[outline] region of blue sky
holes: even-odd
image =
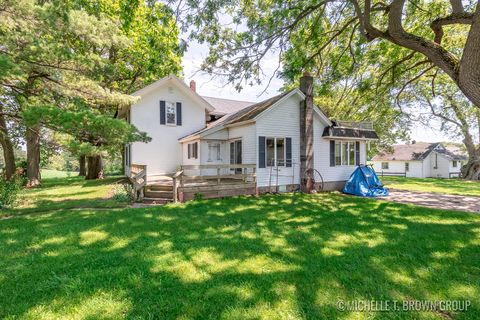
[[[195,80],[197,84],[197,91],[202,95],[240,100],[250,101],[254,102],[266,99],[277,94],[284,83],[281,79],[274,78],[264,93],[262,93],[265,89],[269,79],[278,65],[278,56],[274,51],[266,56],[262,64],[265,74],[264,85],[251,87],[247,85],[241,92],[237,92],[232,85],[227,85],[220,79],[213,78],[209,75],[199,71],[200,66],[208,51],[208,46],[195,43],[190,43],[189,47],[184,56],[183,62],[185,82],[189,83],[190,80]],[[428,127],[419,123],[412,128],[411,134],[411,138],[418,141],[430,142],[449,141],[453,140],[439,130],[440,122],[432,121]]]

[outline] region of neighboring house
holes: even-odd
[[[251,164],[256,166],[256,185],[259,192],[266,191],[269,186],[281,186],[280,190],[291,190],[298,186],[303,175],[300,171],[300,107],[306,96],[297,88],[258,103],[199,96],[195,89],[195,82],[191,82],[189,87],[175,76],[168,76],[132,94],[139,97],[139,101],[128,109],[120,110],[119,116],[125,118],[140,130],[146,132],[153,140],[148,143],[136,142],[125,148],[125,168],[127,175],[132,164],[146,165],[148,176],[173,175],[181,166],[219,164]],[[325,183],[325,189],[340,189],[358,164],[366,164],[367,141],[379,139],[370,123],[336,122],[327,118],[320,108],[314,106],[313,131],[314,167],[321,175]]]
[[[455,177],[459,177],[462,165],[466,162],[467,158],[464,154],[460,153],[458,149],[450,149],[439,143],[417,143],[413,142],[409,144],[393,145],[393,152],[384,152],[374,156],[372,160],[374,169],[378,174],[398,175],[403,174],[407,177],[415,177],[419,178],[434,177],[448,178]]]

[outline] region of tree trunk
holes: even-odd
[[[27,127],[26,132],[27,158],[27,187],[29,188],[39,186],[41,178],[40,175],[40,127]]]
[[[0,107],[0,143],[2,147],[3,151],[4,158],[5,164],[5,179],[10,180],[15,173],[16,168],[15,161],[14,149],[13,144],[9,136],[5,118]]]
[[[307,193],[311,193],[314,188],[313,171],[314,167],[313,150],[313,86],[313,77],[305,73],[300,79],[300,89],[305,95],[305,100],[301,102],[300,115],[300,136],[301,140],[300,145],[300,168],[302,177],[305,176],[301,180],[302,190]]]
[[[473,160],[469,159],[468,163],[461,168],[462,176],[464,179],[469,180],[480,180],[480,159]]]
[[[85,155],[81,155],[79,158],[79,176],[86,176],[86,157]]]
[[[104,178],[103,167],[102,157],[99,155],[95,156],[88,156],[87,159],[88,164],[87,165],[87,172],[86,179],[89,180],[98,179],[102,179]]]

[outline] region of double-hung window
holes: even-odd
[[[188,159],[198,159],[198,142],[194,142],[196,143],[192,143],[188,144],[187,149],[188,147]]]
[[[334,149],[335,155],[334,159],[335,161],[335,165],[338,166],[343,165],[347,166],[352,166],[356,165],[357,161],[356,157],[357,157],[355,142],[347,142],[335,141],[335,145]]]
[[[285,166],[285,138],[281,138],[267,137],[266,140],[266,165],[270,167],[275,166]]]
[[[206,160],[210,162],[214,161],[218,161],[221,160],[221,144],[217,142],[211,142],[213,143],[208,143],[208,160]]]
[[[174,102],[171,102],[167,101],[166,104],[166,124],[172,125],[176,125],[176,116],[177,118],[176,111],[176,107]]]

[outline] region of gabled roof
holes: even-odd
[[[210,114],[215,115],[224,115],[236,112],[248,106],[255,104],[255,102],[242,101],[238,100],[227,99],[205,96],[201,96],[205,100],[215,108],[215,110],[210,112]]]
[[[401,161],[421,161],[425,159],[431,152],[435,152],[444,156],[450,160],[467,160],[466,156],[454,152],[447,149],[440,143],[425,143],[419,142],[417,143],[393,145],[393,152],[384,152],[380,153],[373,157],[372,161],[392,161],[396,160]]]
[[[457,148],[452,148],[447,146],[446,148],[438,148],[434,150],[436,152],[442,155],[449,160],[462,161],[468,160],[468,156],[461,150]]]
[[[212,113],[214,111],[214,107],[201,96],[184,83],[183,81],[174,75],[170,75],[158,80],[147,86],[131,94],[133,96],[142,96],[151,92],[169,83],[173,84],[185,94],[189,96],[196,102]]]
[[[212,133],[227,126],[240,123],[253,122],[265,111],[272,107],[283,100],[297,93],[303,100],[305,96],[298,88],[296,88],[265,100],[246,107],[236,112],[224,116],[218,120],[209,124],[205,128],[193,133],[179,139],[181,141],[185,141],[208,134]],[[331,124],[328,119],[322,114],[323,116],[329,124]],[[315,109],[317,113],[321,113],[317,107]]]

